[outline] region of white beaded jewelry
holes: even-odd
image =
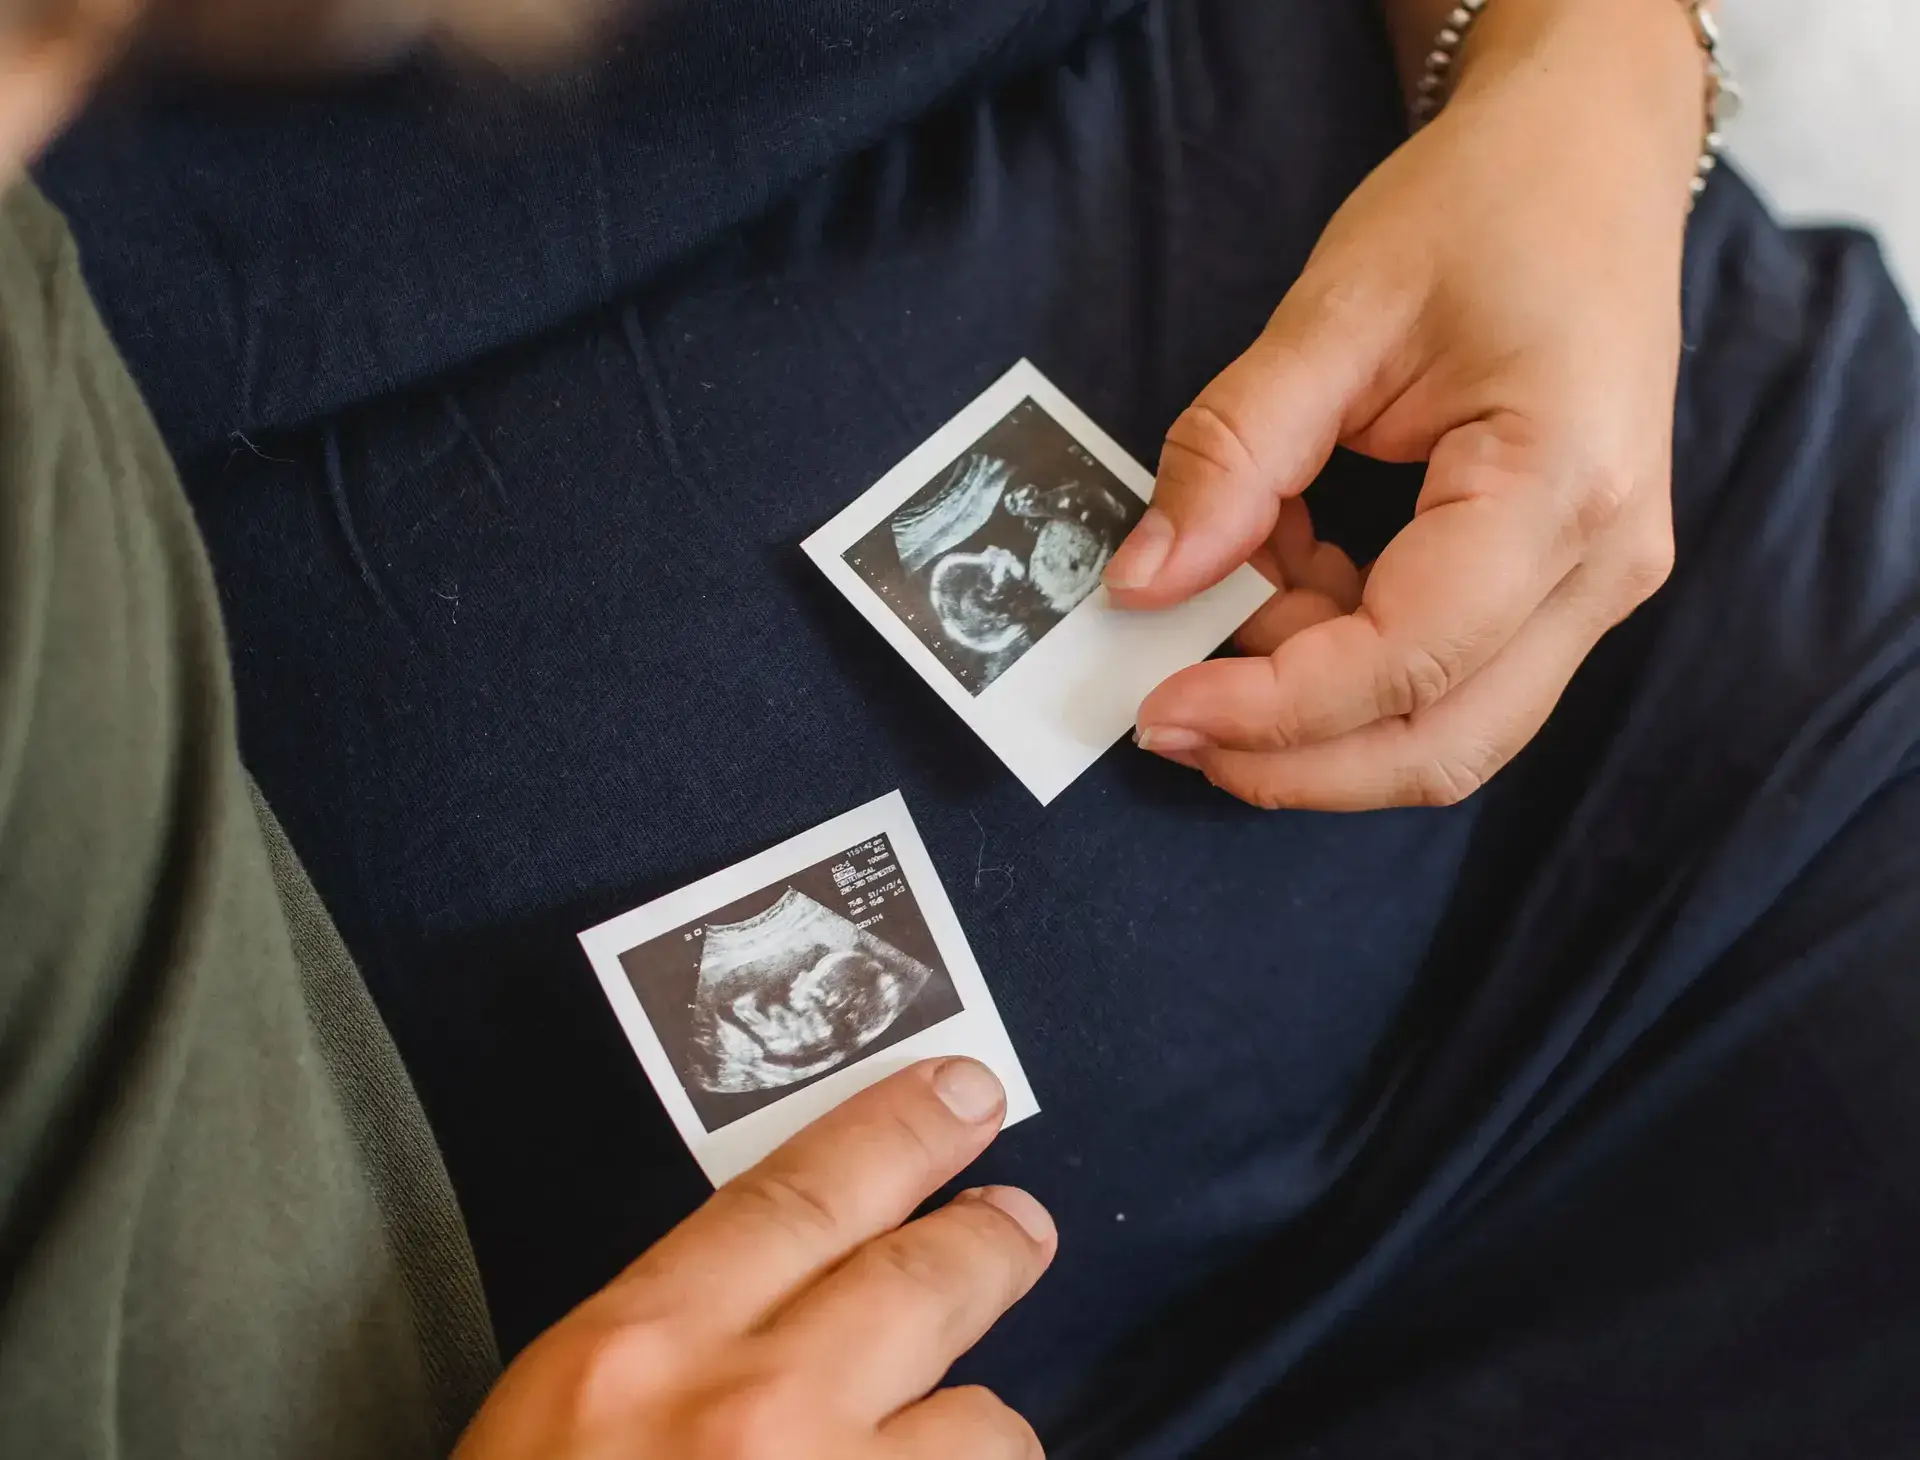
[[[1724,145],[1723,126],[1737,117],[1741,100],[1740,90],[1720,52],[1721,35],[1709,0],[1681,0],[1687,10],[1706,63],[1705,135],[1691,187],[1694,201],[1704,192]]]
[[[1424,62],[1423,73],[1417,86],[1412,108],[1413,127],[1416,131],[1440,111],[1452,89],[1453,72],[1466,37],[1488,0],[1459,0],[1459,4],[1449,15]]]
[[[1678,0],[1686,10],[1706,63],[1703,142],[1691,184],[1689,210],[1705,189],[1723,148],[1723,126],[1737,116],[1741,93],[1720,52],[1721,36],[1709,0]],[[1417,131],[1439,113],[1451,93],[1463,44],[1489,0],[1461,0],[1448,16],[1424,62],[1411,108],[1413,129]]]

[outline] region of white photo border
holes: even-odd
[[[957,916],[900,791],[895,791],[730,867],[577,935],[637,1058],[676,1127],[705,1174],[717,1186],[748,1169],[798,1131],[863,1088],[925,1057],[967,1055],[995,1070],[1007,1092],[1006,1126],[1039,1112],[1035,1097]],[[872,838],[887,837],[963,1008],[960,1013],[840,1069],[710,1133],[702,1123],[621,962],[623,954]]]
[[[1256,569],[1244,567],[1180,607],[1155,613],[1128,612],[1113,606],[1104,587],[1077,606],[991,684],[975,696],[845,559],[846,553],[1025,400],[1031,399],[1142,501],[1151,501],[1155,478],[1078,408],[1029,361],[1023,359],[802,545],[809,558],[936,692],[1001,758],[1043,805],[1051,802],[1133,726],[1139,703],[1167,676],[1208,656],[1270,597],[1274,589]]]

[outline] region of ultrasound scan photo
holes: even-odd
[[[795,1089],[960,1013],[963,1007],[888,837],[878,835],[623,954],[620,962],[705,1129],[713,1132]]]
[[[846,552],[844,559],[972,694],[978,696],[1099,587],[1103,570],[1146,506],[1035,401],[1024,399],[965,452]]]

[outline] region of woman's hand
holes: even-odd
[[[978,1063],[955,1059],[910,1068],[846,1102],[753,1171],[729,1184],[610,1285],[537,1340],[510,1367],[456,1450],[455,1460],[607,1460],[639,1456],[707,1460],[1039,1460],[1040,1446],[1027,1424],[983,1389],[935,1389],[951,1364],[1039,1279],[1056,1250],[1053,1223],[1031,1196],[1001,1187],[964,1194],[945,1207],[902,1227],[916,1206],[978,1156],[998,1130],[1006,1106],[998,1081]]]
[[[1704,65],[1679,0],[1492,0],[1467,44],[1457,92],[1439,117],[1378,168],[1340,210],[1264,333],[1176,422],[1165,443],[1154,506],[1109,567],[1107,581],[1122,605],[1149,609],[1178,603],[1251,559],[1282,589],[1241,631],[1242,658],[1211,661],[1174,675],[1141,705],[1139,741],[1258,806],[1343,809],[1454,802],[1476,790],[1535,734],[1596,640],[1661,586],[1671,566],[1670,467],[1673,400],[1680,342],[1679,277],[1689,186],[1702,134]],[[1429,462],[1415,517],[1365,573],[1314,535],[1300,496],[1338,443],[1383,460]]]

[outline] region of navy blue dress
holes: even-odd
[[[1063,1229],[1056,1269],[962,1367],[1032,1416],[1057,1456],[1860,1456],[1911,1453],[1920,1435],[1906,1381],[1920,1360],[1920,1178],[1920,779],[1920,348],[1871,243],[1849,232],[1784,233],[1734,175],[1720,175],[1692,225],[1676,444],[1677,571],[1666,590],[1598,648],[1536,744],[1467,806],[1344,817],[1257,813],[1123,744],[1044,811],[806,563],[797,544],[1019,357],[1027,356],[1142,460],[1199,387],[1253,338],[1341,198],[1405,133],[1382,31],[1363,0],[746,0],[665,10],[589,74],[523,87],[420,71],[319,95],[119,99],[89,120],[42,170],[74,224],[103,306],[184,466],[226,596],[248,760],[309,865],[407,1056],[455,1177],[509,1351],[586,1295],[705,1194],[572,940],[574,933],[897,786],[923,830],[1043,1104],[971,1177],[1029,1185]],[[1369,555],[1408,517],[1419,476],[1342,456],[1311,495],[1322,532]]]

